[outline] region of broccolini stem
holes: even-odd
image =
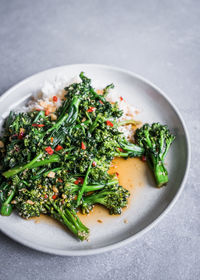
[[[16,167],[7,171],[6,171],[3,173],[2,174],[4,177],[9,178],[25,170],[26,169],[31,169],[45,165],[50,164],[48,163],[58,162],[60,161],[60,157],[57,155],[53,155],[46,159],[38,161],[42,156],[43,154],[43,152],[39,154],[30,162],[29,163],[22,166]]]
[[[86,111],[85,113],[88,119],[89,123],[92,123],[92,121],[88,112]]]
[[[76,229],[80,231],[80,229],[82,229],[88,233],[89,233],[89,229],[83,224],[77,215],[75,211],[76,210],[70,209],[70,210],[66,208],[65,211],[66,215],[67,214],[71,221],[74,225],[76,228]]]
[[[104,199],[106,196],[107,195],[111,193],[107,190],[105,191],[104,189],[103,191],[96,193],[94,193],[85,197],[84,200],[84,202],[89,203],[90,203],[94,204],[99,203],[103,205],[105,205],[105,203]]]
[[[22,166],[19,166],[4,172],[2,174],[4,177],[9,178],[25,170],[26,169],[32,168],[33,165],[42,157],[43,153],[44,152],[40,152],[33,160],[26,164]]]
[[[115,157],[122,157],[126,158],[129,157],[129,153],[127,152],[128,153],[122,152],[117,152],[115,155]]]
[[[53,155],[46,159],[39,161],[36,162],[31,166],[28,168],[30,169],[46,165],[50,163],[56,162],[60,162],[60,159],[59,155],[55,154],[56,155]]]
[[[63,220],[59,219],[59,220],[67,226],[71,232],[73,232],[77,237],[77,231],[75,227],[66,217],[61,209],[53,202],[51,202],[53,206],[58,213],[62,219]]]
[[[42,175],[47,169],[48,168],[43,168],[39,170],[36,174],[37,175],[35,175],[30,178],[34,180],[40,178]]]
[[[69,115],[66,113],[55,125],[48,129],[45,133],[45,135],[54,130],[58,130],[62,124],[68,117]]]
[[[2,204],[0,212],[1,212],[1,215],[5,216],[9,216],[12,212],[12,205],[10,203],[12,200],[15,194],[16,190],[15,186],[10,193],[10,194],[5,202]]]
[[[99,119],[100,119],[101,115],[100,113],[98,114],[97,115],[97,116],[90,129],[90,132],[91,134],[96,127]]]
[[[168,180],[168,173],[164,165],[160,160],[158,163],[154,164],[153,169],[151,164],[149,164],[151,169],[152,169],[155,177],[157,187],[159,188],[166,184],[167,184]]]
[[[100,184],[88,185],[85,186],[84,193],[100,190],[107,186],[109,186],[114,185],[118,183],[118,180],[116,179],[112,179],[114,180],[111,180],[104,184]],[[80,186],[78,185],[73,184],[73,187],[71,189],[72,192],[74,193],[80,190]]]
[[[85,187],[85,192],[84,190],[85,194],[87,192],[95,191],[105,188],[103,187],[114,185],[118,183],[118,180],[116,179],[114,179],[110,181],[105,184],[88,185]]]
[[[80,128],[84,126],[85,125],[89,124],[90,122],[90,120],[87,120],[83,122],[81,124],[77,124],[77,125],[73,127],[75,128]]]
[[[33,121],[33,123],[35,123],[41,118],[39,117],[44,117],[45,116],[44,111],[39,111],[39,112],[36,117]]]
[[[84,192],[85,192],[85,188],[87,184],[88,177],[91,167],[93,160],[91,160],[87,170],[85,178],[81,189],[79,192],[77,200],[77,206],[81,205],[80,204],[80,201],[82,197]]]
[[[62,219],[59,219],[63,224],[67,226],[69,230],[77,236],[80,240],[84,240],[87,239],[89,231],[89,229],[84,226],[81,222],[76,214],[70,212],[71,210],[72,209],[67,209],[66,207],[65,212],[58,207],[55,202],[51,201],[52,204],[55,209],[58,213]],[[58,218],[59,217],[55,216],[56,217]]]
[[[24,180],[21,180],[22,183],[29,187],[31,185],[29,183]]]
[[[129,144],[120,143],[121,148],[125,151],[122,152],[118,151],[115,155],[115,156],[122,157],[140,157],[144,154],[144,150],[143,148],[138,146],[134,144],[129,143]]]

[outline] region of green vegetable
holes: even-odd
[[[85,192],[85,189],[87,185],[88,181],[88,176],[91,168],[92,162],[94,160],[91,160],[87,170],[85,178],[82,186],[79,192],[77,200],[77,206],[81,205],[80,204],[80,201],[84,192]]]
[[[111,83],[102,92],[100,96],[91,85],[91,80],[84,76],[83,71],[80,75],[81,82],[72,84],[65,88],[66,94],[61,106],[56,111],[57,121],[52,121],[50,116],[46,115],[43,110],[24,113],[10,113],[4,124],[4,129],[1,139],[5,146],[0,149],[0,211],[2,215],[10,215],[14,207],[20,216],[26,219],[42,215],[48,215],[59,221],[65,226],[80,240],[87,240],[90,231],[79,219],[77,212],[89,213],[96,203],[106,207],[110,214],[121,214],[122,208],[127,206],[129,192],[118,184],[118,179],[108,173],[113,158],[117,156],[125,158],[146,156],[150,166],[155,173],[156,180],[159,186],[166,182],[167,174],[163,161],[172,140],[166,132],[167,128],[163,126],[162,130],[155,124],[147,129],[149,136],[145,129],[147,125],[136,132],[136,143],[130,143],[119,130],[120,125],[139,124],[133,120],[126,120],[118,122],[123,113],[118,107],[118,103],[112,104],[106,100],[107,93],[114,87]]]
[[[139,146],[132,143],[130,143],[124,139],[119,143],[119,144],[121,148],[124,151],[119,151],[119,149],[117,154],[116,152],[116,156],[123,157],[141,157],[144,153],[144,149],[143,147],[139,147]]]
[[[85,226],[82,223],[78,217],[76,213],[73,209],[67,208],[63,209],[58,207],[55,202],[52,202],[52,204],[54,208],[51,213],[52,213],[53,217],[54,217],[61,222],[66,226],[67,226],[70,231],[81,240],[85,240],[88,239],[89,233],[89,229]]]
[[[13,209],[11,204],[10,203],[12,200],[15,194],[15,190],[16,192],[15,188],[11,190],[9,194],[7,199],[2,203],[0,211],[2,213],[0,214],[4,216],[8,216],[12,213],[12,209]]]
[[[3,176],[7,178],[11,177],[25,170],[25,169],[29,169],[30,168],[42,157],[43,153],[42,152],[36,156],[33,160],[26,164],[22,166],[16,167],[12,169],[2,173]]]
[[[103,182],[98,184],[88,185],[87,184],[84,188],[84,193],[98,191],[96,190],[100,190],[108,186],[110,186],[118,184],[118,180],[116,179],[112,179],[107,182]],[[68,197],[72,194],[78,194],[80,190],[80,186],[69,182],[65,184],[64,190],[64,194],[68,196]]]
[[[129,192],[122,187],[117,185],[116,185],[112,187],[107,187],[102,190],[91,195],[85,197],[83,201],[82,208],[82,212],[85,213],[89,213],[92,209],[95,204],[100,204],[104,206],[109,210],[110,214],[121,214],[121,209],[127,205],[127,199],[130,195]]]
[[[146,157],[147,157],[147,161],[150,167],[153,172],[156,182],[157,187],[161,187],[166,184],[167,184],[168,180],[168,173],[164,164],[164,160],[169,149],[171,145],[175,138],[175,136],[171,134],[167,126],[166,125],[162,125],[159,123],[153,123],[152,125],[146,124],[141,127],[142,128],[136,130],[135,138],[140,147],[144,148]]]

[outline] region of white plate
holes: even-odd
[[[32,76],[26,79],[10,89],[0,99],[0,110],[1,122],[11,109],[23,103],[26,99],[30,97],[30,93],[40,90],[45,80],[52,80],[59,74],[64,74],[68,80],[82,71],[91,78],[95,87],[100,88],[112,82],[115,84],[115,90],[131,104],[139,108],[141,112],[137,118],[145,122],[159,122],[168,124],[169,128],[176,134],[176,139],[171,148],[167,157],[167,164],[169,172],[169,184],[161,189],[154,188],[150,179],[147,183],[136,192],[134,199],[123,215],[119,217],[111,218],[103,223],[94,222],[90,227],[91,231],[89,242],[80,242],[63,229],[52,224],[41,222],[36,224],[34,220],[29,221],[25,221],[14,213],[9,217],[0,216],[0,227],[3,232],[15,240],[25,245],[38,250],[59,255],[66,255],[71,256],[95,254],[107,251],[118,247],[134,240],[152,227],[163,217],[176,201],[181,192],[188,173],[190,154],[188,135],[183,120],[175,107],[164,94],[161,90],[142,78],[130,72],[115,68],[101,65],[70,65],[56,68],[45,71]],[[124,224],[124,219],[128,219],[128,224]]]

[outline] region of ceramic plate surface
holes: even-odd
[[[25,221],[14,213],[9,217],[0,216],[0,229],[11,238],[25,245],[38,250],[59,255],[66,255],[70,256],[95,254],[107,251],[118,247],[136,239],[136,238],[156,224],[167,212],[175,202],[180,194],[187,175],[190,156],[188,135],[183,121],[177,110],[161,90],[142,78],[130,72],[108,66],[98,65],[72,65],[55,68],[39,73],[26,79],[10,89],[0,98],[0,120],[1,124],[10,111],[17,106],[21,106],[29,98],[31,94],[40,90],[45,80],[52,81],[58,75],[65,75],[66,79],[68,80],[77,75],[82,71],[93,80],[93,85],[97,88],[101,88],[110,83],[114,83],[116,92],[122,96],[131,104],[138,108],[141,112],[136,116],[140,121],[149,123],[156,122],[167,123],[169,127],[176,135],[176,139],[171,148],[167,156],[166,162],[169,173],[169,184],[161,189],[154,188],[151,176],[146,180],[145,185],[139,188],[135,191],[134,198],[131,202],[127,210],[120,216],[107,218],[101,223],[94,221],[90,226],[91,232],[89,241],[79,242],[63,228],[49,222],[42,221],[37,224],[35,220]],[[129,223],[124,223],[125,219]]]

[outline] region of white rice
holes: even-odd
[[[73,83],[77,83],[81,82],[79,76],[76,76],[70,80],[67,80],[65,76],[61,75],[57,75],[54,80],[50,81],[45,81],[42,87],[40,92],[34,95],[31,101],[30,100],[27,107],[26,105],[26,111],[30,111],[38,109],[39,110],[49,110],[50,113],[54,113],[61,104],[64,98],[65,92],[64,88],[68,86]],[[120,110],[123,110],[123,114],[119,121],[127,120],[129,119],[133,119],[135,115],[138,110],[134,107],[130,105],[126,102],[122,96],[118,95],[115,90],[110,90],[110,91],[106,98],[109,102],[113,103],[117,102]],[[128,125],[120,126],[119,129],[124,135],[129,140],[133,139],[134,130],[132,124]],[[57,102],[53,102],[53,96],[57,96]]]
[[[66,87],[73,83],[77,83],[81,82],[79,76],[77,76],[69,80],[64,76],[62,75],[57,75],[54,80],[50,81],[45,81],[43,87],[42,85],[41,91],[34,95],[33,94],[33,98],[28,104],[28,106],[26,106],[26,111],[31,111],[36,109],[43,110],[49,110],[51,114],[52,113],[55,112],[58,107],[61,106],[65,93],[66,93],[64,89]],[[53,96],[57,96],[57,102],[53,102]]]
[[[107,96],[107,98],[106,98],[109,102],[113,103],[117,102],[118,104],[119,109],[123,111],[123,115],[117,120],[120,122],[124,120],[127,120],[134,119],[135,114],[139,111],[134,107],[126,102],[126,100],[116,92],[111,90]],[[134,131],[132,124],[128,124],[130,125],[119,126],[119,131],[123,133],[125,137],[129,140],[133,140]]]

